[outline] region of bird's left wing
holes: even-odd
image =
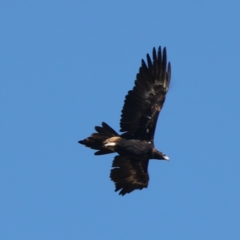
[[[119,156],[119,155],[114,158],[110,175],[111,180],[115,183],[115,191],[116,191],[120,190],[119,194],[124,195],[133,191],[137,189],[140,189],[147,188],[149,180],[149,177],[147,169],[148,169],[148,164],[149,160],[140,161],[126,156]]]

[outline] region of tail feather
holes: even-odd
[[[104,122],[102,122],[102,127],[96,126],[95,129],[98,133],[102,134],[109,137],[118,136],[118,133],[113,130],[109,125]]]
[[[110,126],[103,122],[102,123],[102,127],[98,126],[95,127],[95,129],[97,132],[98,133],[94,133],[89,137],[83,140],[80,140],[79,143],[84,145],[92,149],[98,150],[99,151],[95,152],[95,155],[100,155],[112,153],[114,151],[104,148],[103,144],[106,139],[116,136],[119,136],[118,133],[113,130]]]

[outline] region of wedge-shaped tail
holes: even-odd
[[[108,139],[110,138],[119,136],[117,132],[114,131],[109,125],[104,122],[102,122],[102,127],[98,126],[94,127],[97,132],[92,134],[91,136],[83,140],[79,141],[79,143],[84,145],[92,149],[99,150],[93,154],[97,155],[100,155],[107,154],[115,152],[111,150],[104,147],[104,142]]]

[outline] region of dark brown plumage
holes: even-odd
[[[115,191],[120,190],[119,194],[124,195],[131,192],[136,189],[146,188],[149,182],[148,165],[150,159],[168,160],[169,158],[161,152],[155,149],[154,144],[154,135],[158,116],[163,106],[170,82],[171,74],[171,67],[167,60],[166,47],[162,52],[160,46],[157,52],[153,47],[152,60],[147,53],[147,65],[142,59],[142,64],[137,75],[134,88],[128,92],[123,106],[120,124],[122,134],[120,135],[109,126],[103,122],[101,127],[97,125],[95,128],[96,132],[89,137],[78,142],[88,147],[96,150],[95,155],[107,154],[115,152],[119,154],[114,158],[110,175],[111,180],[115,183]]]

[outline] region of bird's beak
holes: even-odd
[[[169,157],[165,155],[163,158],[165,159],[163,160],[170,160],[170,158]]]

